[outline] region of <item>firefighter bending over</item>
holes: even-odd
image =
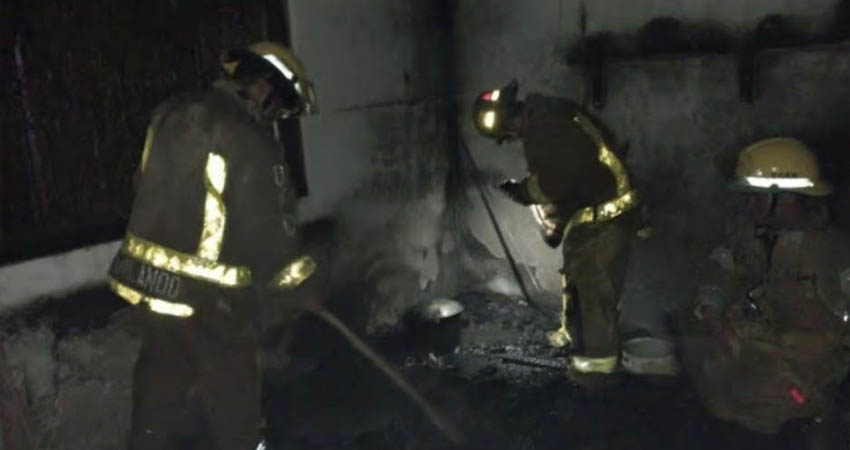
[[[574,380],[613,373],[617,367],[620,347],[617,328],[619,295],[623,284],[631,241],[640,223],[637,194],[630,182],[627,171],[606,133],[579,105],[568,100],[532,94],[523,101],[517,100],[518,83],[514,80],[506,87],[482,93],[474,103],[473,120],[480,133],[499,142],[522,139],[529,175],[520,181],[508,180],[498,187],[515,202],[529,207],[542,226],[544,241],[553,248],[563,243],[563,299],[560,329],[549,333],[549,342],[558,347],[571,347],[570,373]]]
[[[296,303],[314,298],[303,285],[316,267],[313,259],[301,253],[292,175],[273,131],[273,121],[316,113],[316,99],[303,67],[290,51],[277,43],[263,42],[224,53],[222,60],[224,74],[209,90],[177,95],[154,109],[137,174],[137,190],[124,242],[109,271],[112,291],[144,311],[145,335],[134,376],[134,398],[130,450],[193,448],[252,450],[261,442],[260,379],[257,354],[260,330],[270,321],[294,314]]]

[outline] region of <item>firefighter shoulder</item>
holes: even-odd
[[[850,370],[850,361],[844,349],[848,342],[847,313],[848,289],[844,280],[850,260],[850,246],[845,235],[831,226],[779,227],[772,233],[750,220],[736,219],[731,223],[724,243],[711,252],[696,296],[684,319],[683,364],[690,374],[702,399],[713,414],[759,432],[774,433],[789,420],[816,416],[830,409],[835,388]],[[790,194],[818,197],[831,193],[831,187],[821,178],[814,155],[799,141],[785,137],[756,142],[742,151],[732,188],[765,195]]]
[[[284,154],[272,131],[271,120],[315,112],[315,95],[300,63],[283,47],[273,43],[258,43],[245,50],[229,52],[222,58],[226,77],[216,82],[211,90],[175,96],[155,109],[147,133],[139,166],[137,191],[123,244],[109,271],[111,289],[128,302],[145,307],[154,312],[179,317],[187,317],[210,305],[219,292],[238,295],[258,287],[278,291],[292,289],[305,281],[316,267],[312,258],[301,253],[295,210],[295,195],[290,171],[284,160]],[[276,100],[259,107],[245,95],[246,79],[264,79],[274,88]]]

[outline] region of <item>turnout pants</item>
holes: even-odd
[[[635,234],[636,216],[635,211],[630,211],[612,220],[584,225],[571,230],[563,245],[564,252],[562,329],[571,343],[573,350],[571,369],[581,373],[612,373],[616,367],[620,349],[618,330],[618,304],[626,273],[632,238]]]
[[[134,373],[132,424],[129,450],[203,449],[208,450],[255,450],[261,437],[260,374],[258,360],[259,337],[255,325],[255,306],[244,298],[226,304],[220,299],[218,307],[198,311],[194,316],[184,319],[142,311],[146,332]]]

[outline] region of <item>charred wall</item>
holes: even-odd
[[[329,218],[335,225],[336,282],[350,305],[353,285],[363,287],[366,306],[358,308],[367,315],[370,329],[396,323],[403,309],[420,300],[452,290],[451,272],[444,269],[454,228],[444,220],[449,207],[446,201],[447,175],[451,168],[450,141],[455,133],[453,104],[446,99],[455,79],[451,27],[452,9],[449,1],[411,2],[398,0],[337,2],[333,1],[293,0],[290,4],[294,49],[301,55],[314,78],[321,106],[321,115],[303,120],[305,160],[312,193],[300,204],[301,219]]]
[[[471,289],[519,294],[472,179],[471,167],[457,144],[467,142],[487,184],[524,174],[519,147],[497,147],[475,135],[467,110],[477,92],[518,79],[523,93],[535,91],[590,103],[590,86],[583,68],[568,64],[569,53],[582,36],[611,31],[627,41],[654,18],[670,16],[716,23],[737,37],[769,13],[787,14],[809,30],[824,30],[833,19],[833,0],[681,1],[479,0],[475,2],[380,0],[197,1],[93,2],[69,5],[44,0],[12,1],[0,30],[0,127],[0,260],[7,261],[119,237],[131,202],[129,176],[138,159],[150,108],[170,94],[201,86],[212,78],[219,50],[230,45],[288,34],[315,81],[322,113],[301,123],[310,191],[299,209],[311,244],[332,263],[333,306],[371,333],[397,324],[404,309],[418,301]],[[828,172],[840,181],[850,132],[843,122],[850,107],[845,83],[850,67],[845,47],[766,52],[761,58],[760,98],[749,104],[738,97],[738,64],[734,55],[691,54],[662,59],[612,62],[609,66],[606,108],[595,111],[619,138],[636,181],[653,210],[655,236],[635,244],[625,304],[627,318],[635,326],[657,325],[659,312],[687,299],[699,263],[719,229],[729,164],[740,147],[756,139],[778,134],[796,135],[810,142],[826,159]],[[138,342],[128,315],[112,316],[117,300],[104,290],[63,299],[66,303],[21,316],[22,325],[6,328],[1,340],[45,448],[116,448],[128,426],[132,367]],[[530,214],[490,191],[489,197],[535,296],[556,308],[560,254],[543,245]],[[291,28],[284,34],[282,18],[269,10],[282,6]],[[93,398],[108,406],[98,410],[88,408]]]

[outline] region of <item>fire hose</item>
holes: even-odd
[[[337,317],[329,311],[319,306],[311,305],[306,309],[320,318],[343,335],[353,348],[370,361],[378,369],[425,413],[429,420],[453,442],[459,444],[464,441],[462,433],[431,404],[419,394],[391,364],[376,352],[360,338]]]
[[[459,143],[472,167],[471,176],[478,191],[500,244],[502,247],[520,289],[527,304],[539,312],[544,313],[544,308],[532,298],[526,286],[518,265],[509,247],[504,233],[496,217],[491,205],[483,184],[479,178],[480,171],[468,147],[463,139],[459,137]],[[534,275],[529,272],[528,275],[530,279],[535,280]]]

